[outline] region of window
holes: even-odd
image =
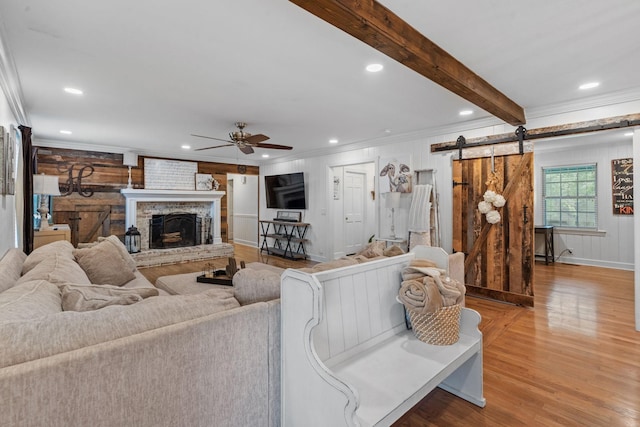
[[[597,229],[597,205],[596,164],[543,168],[543,212],[545,224],[559,227],[574,228]]]

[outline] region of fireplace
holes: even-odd
[[[220,191],[157,190],[133,189],[122,189],[121,192],[125,198],[125,229],[135,224],[142,235],[142,251],[150,249],[151,235],[150,223],[153,215],[186,212],[196,214],[203,219],[201,244],[221,244],[221,199],[226,192]]]
[[[170,213],[168,214],[156,214],[151,217],[149,227],[150,231],[149,236],[149,245],[150,249],[163,249],[170,248],[194,246],[202,244],[202,234],[203,230],[202,223],[202,218],[192,213]]]

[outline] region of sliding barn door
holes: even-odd
[[[522,305],[533,306],[534,227],[533,218],[533,152],[519,155],[496,156],[493,160],[489,158],[454,160],[453,165],[453,248],[455,252],[461,251],[466,254],[465,267],[465,279],[468,294],[474,294]],[[500,221],[494,224],[487,223],[486,216],[478,210],[478,203],[483,200],[483,195],[488,188],[505,197],[506,203],[503,207],[495,208],[501,216]]]

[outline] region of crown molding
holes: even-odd
[[[620,91],[582,99],[553,104],[541,107],[532,108],[527,110],[529,119],[536,119],[560,114],[586,110],[637,101],[640,101],[640,87],[628,90]]]
[[[5,95],[10,109],[17,122],[22,125],[31,126],[29,117],[25,109],[20,81],[13,57],[7,43],[3,24],[0,20],[0,86]]]

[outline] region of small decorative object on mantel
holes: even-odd
[[[137,228],[133,225],[125,232],[125,245],[129,253],[136,253],[140,252],[141,244],[141,235]]]
[[[233,286],[232,279],[236,272],[239,271],[235,258],[229,256],[228,260],[229,264],[223,269],[216,269],[213,262],[206,264],[202,275],[196,277],[196,282]],[[245,268],[245,264],[243,260],[240,263],[240,268]]]

